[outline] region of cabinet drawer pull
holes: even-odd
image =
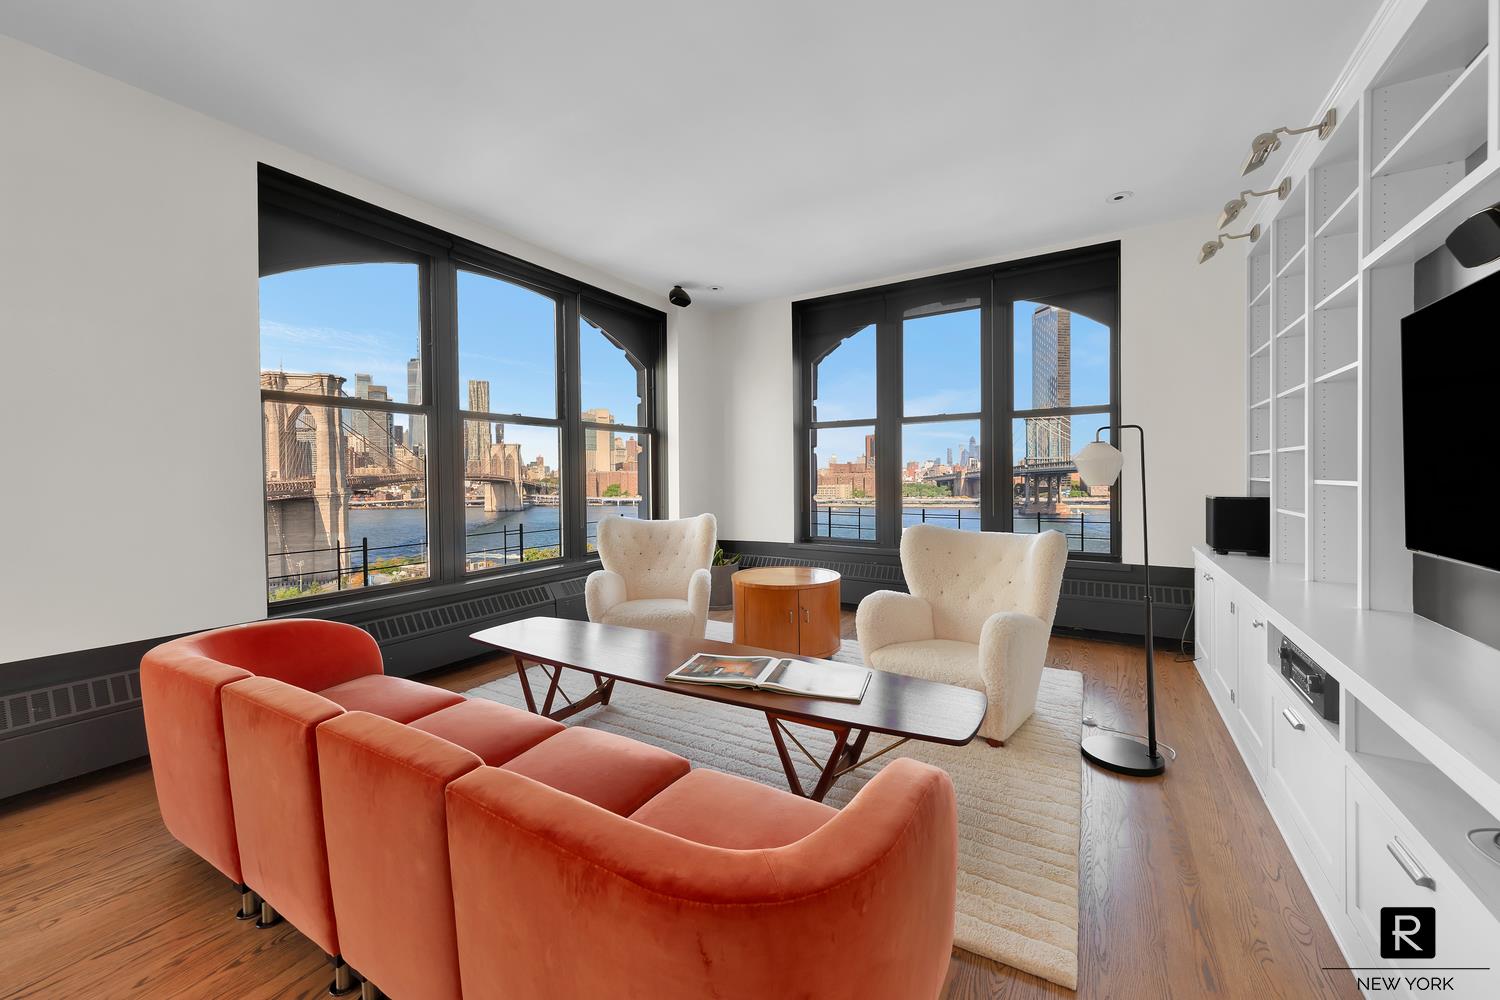
[[[808,609],[804,607],[802,610],[803,619],[804,623],[810,623],[810,613]]]
[[[789,610],[786,614],[786,622],[788,625],[792,624],[793,619],[792,614]]]
[[[1282,714],[1283,717],[1292,729],[1298,731],[1305,731],[1305,725],[1301,719],[1289,708],[1284,708]]]
[[[1394,837],[1387,845],[1387,849],[1413,883],[1419,886],[1435,891],[1435,881],[1425,871],[1411,854],[1408,848],[1400,841],[1399,837]]]

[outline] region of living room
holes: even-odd
[[[20,0],[0,6],[0,313],[17,405],[1,452],[10,572],[0,586],[0,997],[811,997],[1497,995],[1500,915],[1500,551],[1483,523],[1481,404],[1497,355],[1481,332],[1500,293],[1500,10],[1494,0],[1378,0],[1223,9],[1173,0],[1137,5],[320,5]]]

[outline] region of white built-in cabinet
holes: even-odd
[[[1200,547],[1195,556],[1197,635],[1194,664],[1345,956],[1362,974],[1399,964],[1380,959],[1380,908],[1394,906],[1431,906],[1438,912],[1438,959],[1427,965],[1454,968],[1455,997],[1500,998],[1500,864],[1488,860],[1467,840],[1470,829],[1500,828],[1500,738],[1493,720],[1500,703],[1500,652],[1411,615],[1352,608],[1349,585],[1306,581],[1299,568],[1243,556],[1221,556]],[[1279,671],[1279,648],[1287,637],[1340,682],[1338,721],[1324,720]]]

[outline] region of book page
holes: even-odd
[[[781,662],[760,685],[803,695],[807,697],[852,701],[861,700],[871,672],[867,668],[788,659]]]

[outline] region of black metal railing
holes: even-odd
[[[1090,519],[1082,512],[1075,515],[1029,514],[1013,511],[1011,532],[1020,533],[1039,533],[1044,530],[1056,530],[1065,535],[1070,551],[1107,553],[1111,546],[1111,522],[1106,519]],[[813,508],[812,533],[813,537],[871,540],[876,538],[876,514],[873,506],[839,507],[818,505]],[[924,523],[934,523],[960,530],[981,531],[981,516],[978,507],[904,507],[902,519],[903,526]],[[1090,534],[1087,527],[1092,524],[1101,526],[1104,532]]]
[[[368,537],[362,537],[357,544],[328,546],[272,553],[268,560],[267,590],[270,602],[367,586],[376,585],[398,581],[381,577],[398,575],[403,580],[426,578],[429,574],[426,541],[421,540],[371,547]],[[519,523],[502,525],[496,530],[466,534],[465,570],[470,572],[557,557],[561,550],[561,526],[530,526]],[[290,573],[271,573],[273,562],[301,556],[321,557],[322,565]],[[588,551],[595,550],[598,521],[586,523],[585,538]],[[476,549],[472,540],[498,538],[498,544],[483,543]],[[637,517],[633,511],[619,516]]]

